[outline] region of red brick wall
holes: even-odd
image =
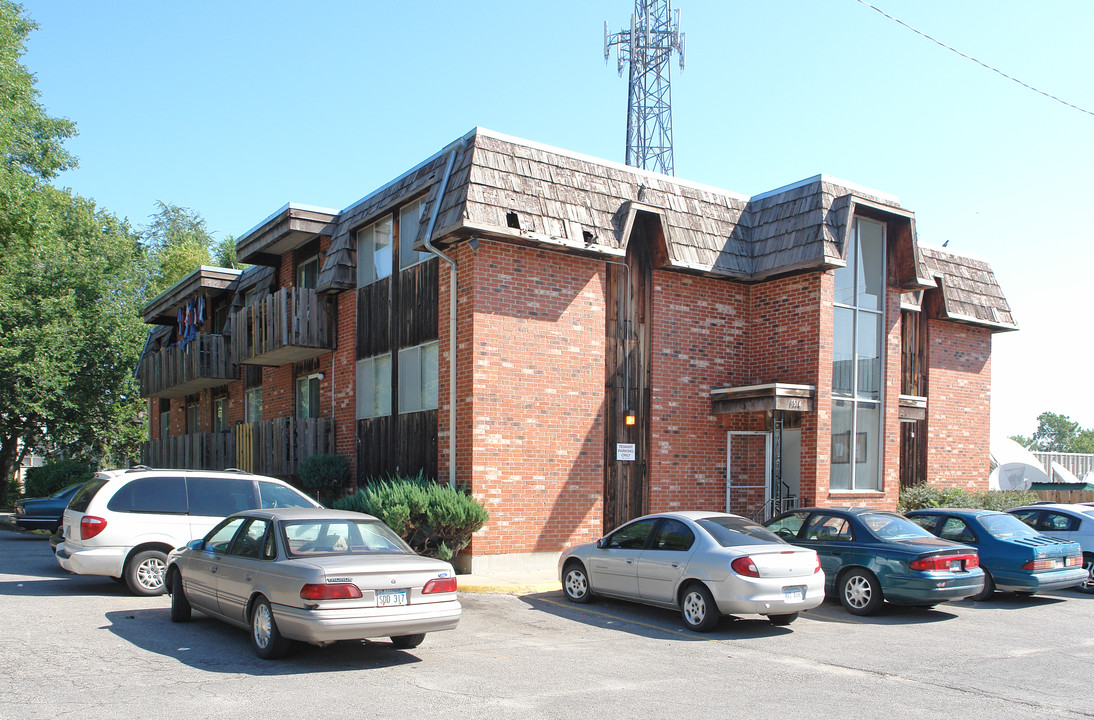
[[[331,371],[327,373],[327,384],[333,394],[333,419],[335,438],[335,453],[344,457],[350,462],[350,478],[356,478],[356,309],[357,295],[356,290],[343,292],[336,296],[336,317],[335,348],[332,354],[324,357],[325,362],[331,362]],[[331,397],[321,385],[322,415],[329,412]]]
[[[988,329],[931,319],[928,323],[928,353],[927,464],[928,482],[933,485],[962,487],[974,490],[986,490],[990,469],[989,450],[991,370],[990,366],[991,334]]]
[[[472,542],[474,555],[556,551],[569,544],[600,536],[602,512],[605,380],[605,264],[595,261],[483,241],[471,259],[467,248],[460,248],[458,375],[461,428],[470,427],[473,448],[460,436],[457,460],[462,479],[469,477],[475,496],[485,502],[491,520]],[[446,363],[448,269],[441,269],[442,321],[442,369]],[[447,385],[442,372],[439,424],[447,431]],[[448,438],[442,435],[442,460]]]
[[[660,270],[653,272],[650,383],[651,431],[649,485],[649,507],[651,512],[691,509],[724,510],[726,502],[726,431],[711,411],[711,388],[749,383],[747,340],[749,287],[736,283]]]

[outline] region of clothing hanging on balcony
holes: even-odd
[[[179,308],[177,315],[179,342],[185,347],[198,336],[200,329],[205,323],[205,309],[206,301],[205,296],[201,295],[196,298],[189,299],[184,306]]]

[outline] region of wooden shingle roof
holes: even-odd
[[[940,316],[950,320],[989,327],[999,331],[1018,330],[1017,326],[1005,297],[993,271],[987,261],[929,246],[921,246],[921,252],[941,291],[941,301]]]
[[[934,285],[915,238],[914,218],[894,197],[821,175],[754,197],[750,197],[476,128],[453,144],[340,213],[333,223],[336,229],[318,282],[320,292],[355,288],[355,231],[394,207],[424,196],[426,218],[437,212],[432,241],[441,248],[478,236],[584,255],[623,256],[636,213],[645,213],[659,218],[668,268],[753,283],[779,275],[841,266],[851,218],[857,213],[885,220],[894,228],[897,251],[891,257],[900,286],[909,291]],[[456,152],[444,197],[436,197],[451,152]],[[415,245],[421,249],[426,228],[423,222]]]

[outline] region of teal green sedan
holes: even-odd
[[[847,611],[856,615],[872,615],[879,611],[885,601],[895,604],[925,607],[978,594],[983,590],[985,575],[980,568],[976,547],[940,539],[897,513],[865,508],[804,508],[779,515],[766,524],[766,528],[792,544],[813,549],[817,552],[826,578],[826,596],[838,598]]]
[[[1077,586],[1088,579],[1088,572],[1083,567],[1082,551],[1079,543],[1051,537],[1041,534],[1013,515],[992,510],[939,508],[912,511],[907,514],[908,518],[941,538],[976,546],[985,576],[985,587],[973,600],[985,600],[997,589],[1026,595]]]

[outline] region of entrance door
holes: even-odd
[[[784,428],[782,432],[782,461],[781,465],[783,489],[782,495],[783,501],[781,508],[772,508],[774,514],[802,506],[801,499],[800,479],[801,469],[801,428]]]
[[[767,432],[732,432],[727,432],[727,480],[726,511],[746,517],[761,516],[771,496],[769,479],[771,475],[771,434]]]

